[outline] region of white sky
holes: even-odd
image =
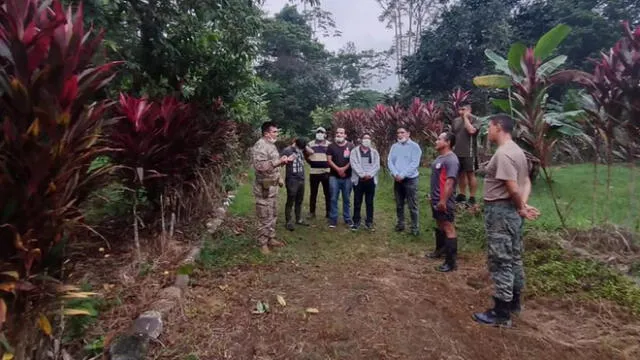
[[[376,0],[321,0],[321,6],[324,10],[332,12],[337,27],[342,33],[341,37],[320,38],[329,51],[336,51],[341,48],[348,42],[354,42],[358,50],[372,49],[377,50],[387,50],[391,47],[393,40],[393,30],[386,28],[385,24],[377,21],[381,10]],[[382,91],[397,87],[397,79],[394,74],[379,83],[375,81],[369,85],[370,88]],[[266,0],[262,8],[270,15],[277,14],[289,0]],[[299,4],[297,9],[302,10],[303,6]]]

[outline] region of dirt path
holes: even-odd
[[[487,279],[477,279],[485,267],[481,256],[462,256],[459,272],[443,275],[432,270],[435,263],[406,254],[356,263],[303,265],[284,263],[277,265],[238,268],[222,274],[198,273],[181,310],[173,314],[161,339],[166,347],[154,346],[154,359],[185,359],[191,354],[195,359],[468,359],[640,359],[640,326],[608,304],[599,306],[570,303],[562,301],[526,300],[524,313],[514,321],[515,328],[501,329],[479,326],[471,320],[471,312],[482,310],[488,305],[491,288]],[[251,314],[258,300],[267,301],[271,310],[268,314]],[[275,295],[282,295],[287,303],[286,307],[279,306]],[[305,308],[318,308],[319,314],[305,314]]]

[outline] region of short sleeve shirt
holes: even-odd
[[[350,163],[350,159],[351,151],[354,147],[352,143],[348,142],[345,145],[341,146],[335,143],[330,144],[327,149],[327,156],[331,156],[334,164],[339,167],[343,167]],[[340,177],[336,171],[332,167],[330,172],[331,176]],[[349,167],[346,172],[345,178],[351,178],[351,168]]]
[[[460,117],[458,117],[453,120],[452,129],[456,137],[456,143],[454,149],[455,154],[459,157],[477,157],[477,131],[474,135],[470,135],[464,125],[464,120]],[[473,127],[477,130],[481,128],[481,123],[480,119],[472,115],[470,121]]]
[[[488,201],[505,200],[509,200],[510,196],[506,186],[505,181],[516,181],[519,188],[522,189],[526,183],[527,179],[529,175],[526,157],[523,151],[514,141],[511,140],[498,148],[488,164],[486,168],[486,172],[484,190],[484,200]]]
[[[454,179],[453,189],[455,189],[447,200],[447,206],[452,208],[455,207],[455,190],[457,183],[457,177],[459,172],[460,166],[459,160],[453,152],[446,153],[448,154],[438,156],[431,165],[431,179],[430,183],[431,189],[431,200],[434,205],[439,202],[445,190],[445,186],[447,179],[452,178]]]

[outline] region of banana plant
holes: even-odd
[[[573,120],[582,117],[583,112],[563,113],[552,112],[548,108],[548,89],[555,84],[574,81],[582,74],[573,70],[558,70],[568,60],[565,55],[551,56],[571,31],[570,27],[560,24],[542,36],[534,47],[528,47],[521,43],[512,44],[506,59],[489,49],[485,51],[487,58],[494,63],[495,67],[501,74],[479,76],[473,79],[475,86],[507,90],[507,101],[497,101],[493,103],[512,115],[516,121],[515,138],[528,153],[532,169],[529,175],[535,175],[538,165],[544,174],[555,202],[557,212],[563,227],[565,227],[565,219],[557,204],[553,191],[551,175],[548,169],[554,149],[562,137],[583,135],[582,127]]]

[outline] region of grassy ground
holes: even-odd
[[[399,253],[420,256],[433,246],[433,222],[426,198],[428,187],[428,170],[424,169],[419,187],[421,236],[415,237],[406,232],[395,233],[395,203],[393,197],[392,182],[385,174],[380,177],[375,202],[375,233],[363,230],[352,232],[340,221],[337,229],[329,229],[324,218],[310,221],[311,227],[298,227],[292,232],[285,230],[281,209],[277,227],[278,236],[289,245],[266,258],[254,248],[253,219],[254,206],[250,181],[240,187],[229,212],[239,221],[234,230],[224,230],[218,240],[209,242],[200,260],[206,268],[224,268],[245,264],[262,264],[282,261],[302,263],[335,263],[364,260]],[[540,209],[543,215],[538,221],[526,223],[525,232],[530,293],[541,295],[565,295],[579,292],[586,297],[608,299],[629,307],[640,314],[640,291],[626,278],[594,261],[574,258],[547,240],[559,237],[555,230],[561,226],[545,181],[540,180],[535,185],[530,203]],[[593,212],[592,191],[592,169],[588,164],[554,169],[554,188],[563,206],[570,204],[570,210],[565,213],[569,226],[584,229],[590,227]],[[604,185],[598,186],[597,222],[602,223],[607,219],[612,222],[623,224],[628,220],[629,202],[628,188],[625,182],[629,177],[628,169],[616,166],[613,170],[611,195],[612,201],[606,205]],[[460,251],[463,255],[477,253],[484,248],[485,238],[482,215],[459,211],[457,224]],[[279,200],[280,209],[284,207],[286,190],[282,189]],[[308,188],[302,213],[308,213]],[[482,194],[482,179],[478,179],[481,187],[478,194]],[[320,210],[324,205],[321,198]],[[601,173],[601,183],[605,181]]]

